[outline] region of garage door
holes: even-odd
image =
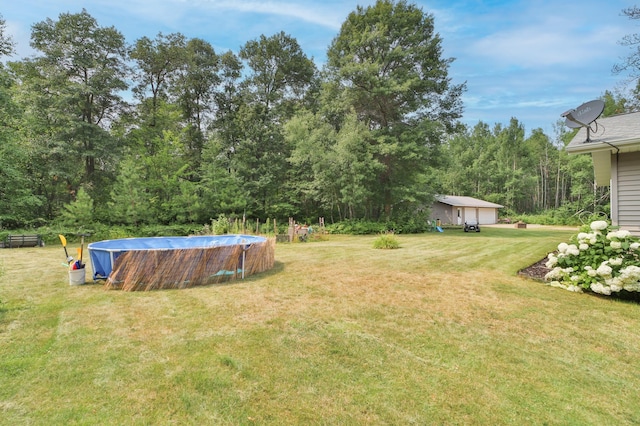
[[[464,207],[464,220],[468,222],[469,221],[477,221],[476,212],[476,208],[470,208],[466,207],[465,209]]]
[[[495,209],[491,208],[480,208],[479,211],[479,223],[482,224],[492,224],[496,223],[496,218]]]

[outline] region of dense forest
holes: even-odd
[[[327,50],[327,64],[320,70],[301,49],[296,39],[283,32],[249,41],[237,52],[216,52],[208,42],[174,33],[141,38],[129,43],[115,27],[103,27],[86,11],[65,14],[32,25],[31,44],[37,55],[11,62],[14,45],[0,15],[0,110],[0,229],[36,227],[55,223],[72,225],[97,223],[130,226],[207,223],[222,216],[315,222],[319,216],[330,222],[357,219],[400,222],[418,217],[438,194],[468,195],[505,205],[504,216],[545,214],[565,221],[581,211],[607,210],[608,188],[595,188],[590,156],[568,156],[564,148],[573,135],[559,123],[552,137],[535,128],[527,138],[523,125],[515,118],[506,124],[479,123],[471,129],[461,124],[465,86],[448,73],[452,58],[445,58],[433,16],[408,2],[381,0],[371,7],[359,7],[348,16]],[[605,116],[627,111],[634,102],[609,92],[604,93]]]

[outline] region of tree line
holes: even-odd
[[[595,187],[590,157],[567,157],[564,147],[572,135],[560,127],[553,139],[537,128],[526,138],[524,127],[514,117],[508,125],[479,123],[471,129],[461,124],[465,83],[456,83],[448,70],[453,59],[443,57],[441,36],[435,31],[434,16],[405,1],[379,0],[374,6],[358,7],[347,17],[327,51],[327,64],[320,70],[302,50],[295,38],[282,32],[248,41],[238,52],[216,52],[209,42],[177,33],[143,37],[129,44],[115,27],[102,27],[86,10],[33,24],[30,43],[37,53],[29,58],[4,63],[0,68],[0,227],[11,228],[33,226],[76,217],[88,222],[129,225],[205,223],[218,216],[312,220],[322,216],[333,222],[347,219],[396,220],[411,218],[431,203],[435,194],[470,195],[503,204],[509,214],[534,213],[554,209],[574,211],[606,205],[608,192]],[[606,114],[624,111],[626,99],[605,92]],[[0,57],[13,53],[13,44],[0,15]]]

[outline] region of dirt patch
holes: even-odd
[[[538,281],[544,281],[544,276],[551,270],[545,266],[548,259],[545,257],[537,262],[525,268],[518,271],[518,274]]]

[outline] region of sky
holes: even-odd
[[[625,90],[630,87],[628,75],[613,75],[612,68],[632,52],[620,43],[625,35],[640,33],[639,21],[632,21],[622,14],[622,10],[640,4],[632,0],[406,0],[434,17],[435,29],[442,39],[443,58],[455,58],[448,71],[453,84],[467,83],[467,90],[463,96],[464,108],[463,123],[473,127],[479,122],[508,126],[512,116],[524,125],[527,134],[538,127],[553,139],[562,113],[603,95],[605,91]],[[17,53],[9,60],[17,60],[36,54],[29,46],[31,26],[48,18],[56,21],[61,13],[79,13],[84,8],[103,27],[113,26],[123,34],[129,44],[144,36],[153,38],[158,34],[180,33],[189,38],[201,38],[207,41],[220,53],[230,50],[237,53],[246,42],[264,35],[268,37],[282,31],[297,39],[303,51],[321,68],[326,60],[326,51],[350,12],[374,4],[375,0],[52,0],[1,0],[0,13],[6,21],[6,31],[16,44]]]

